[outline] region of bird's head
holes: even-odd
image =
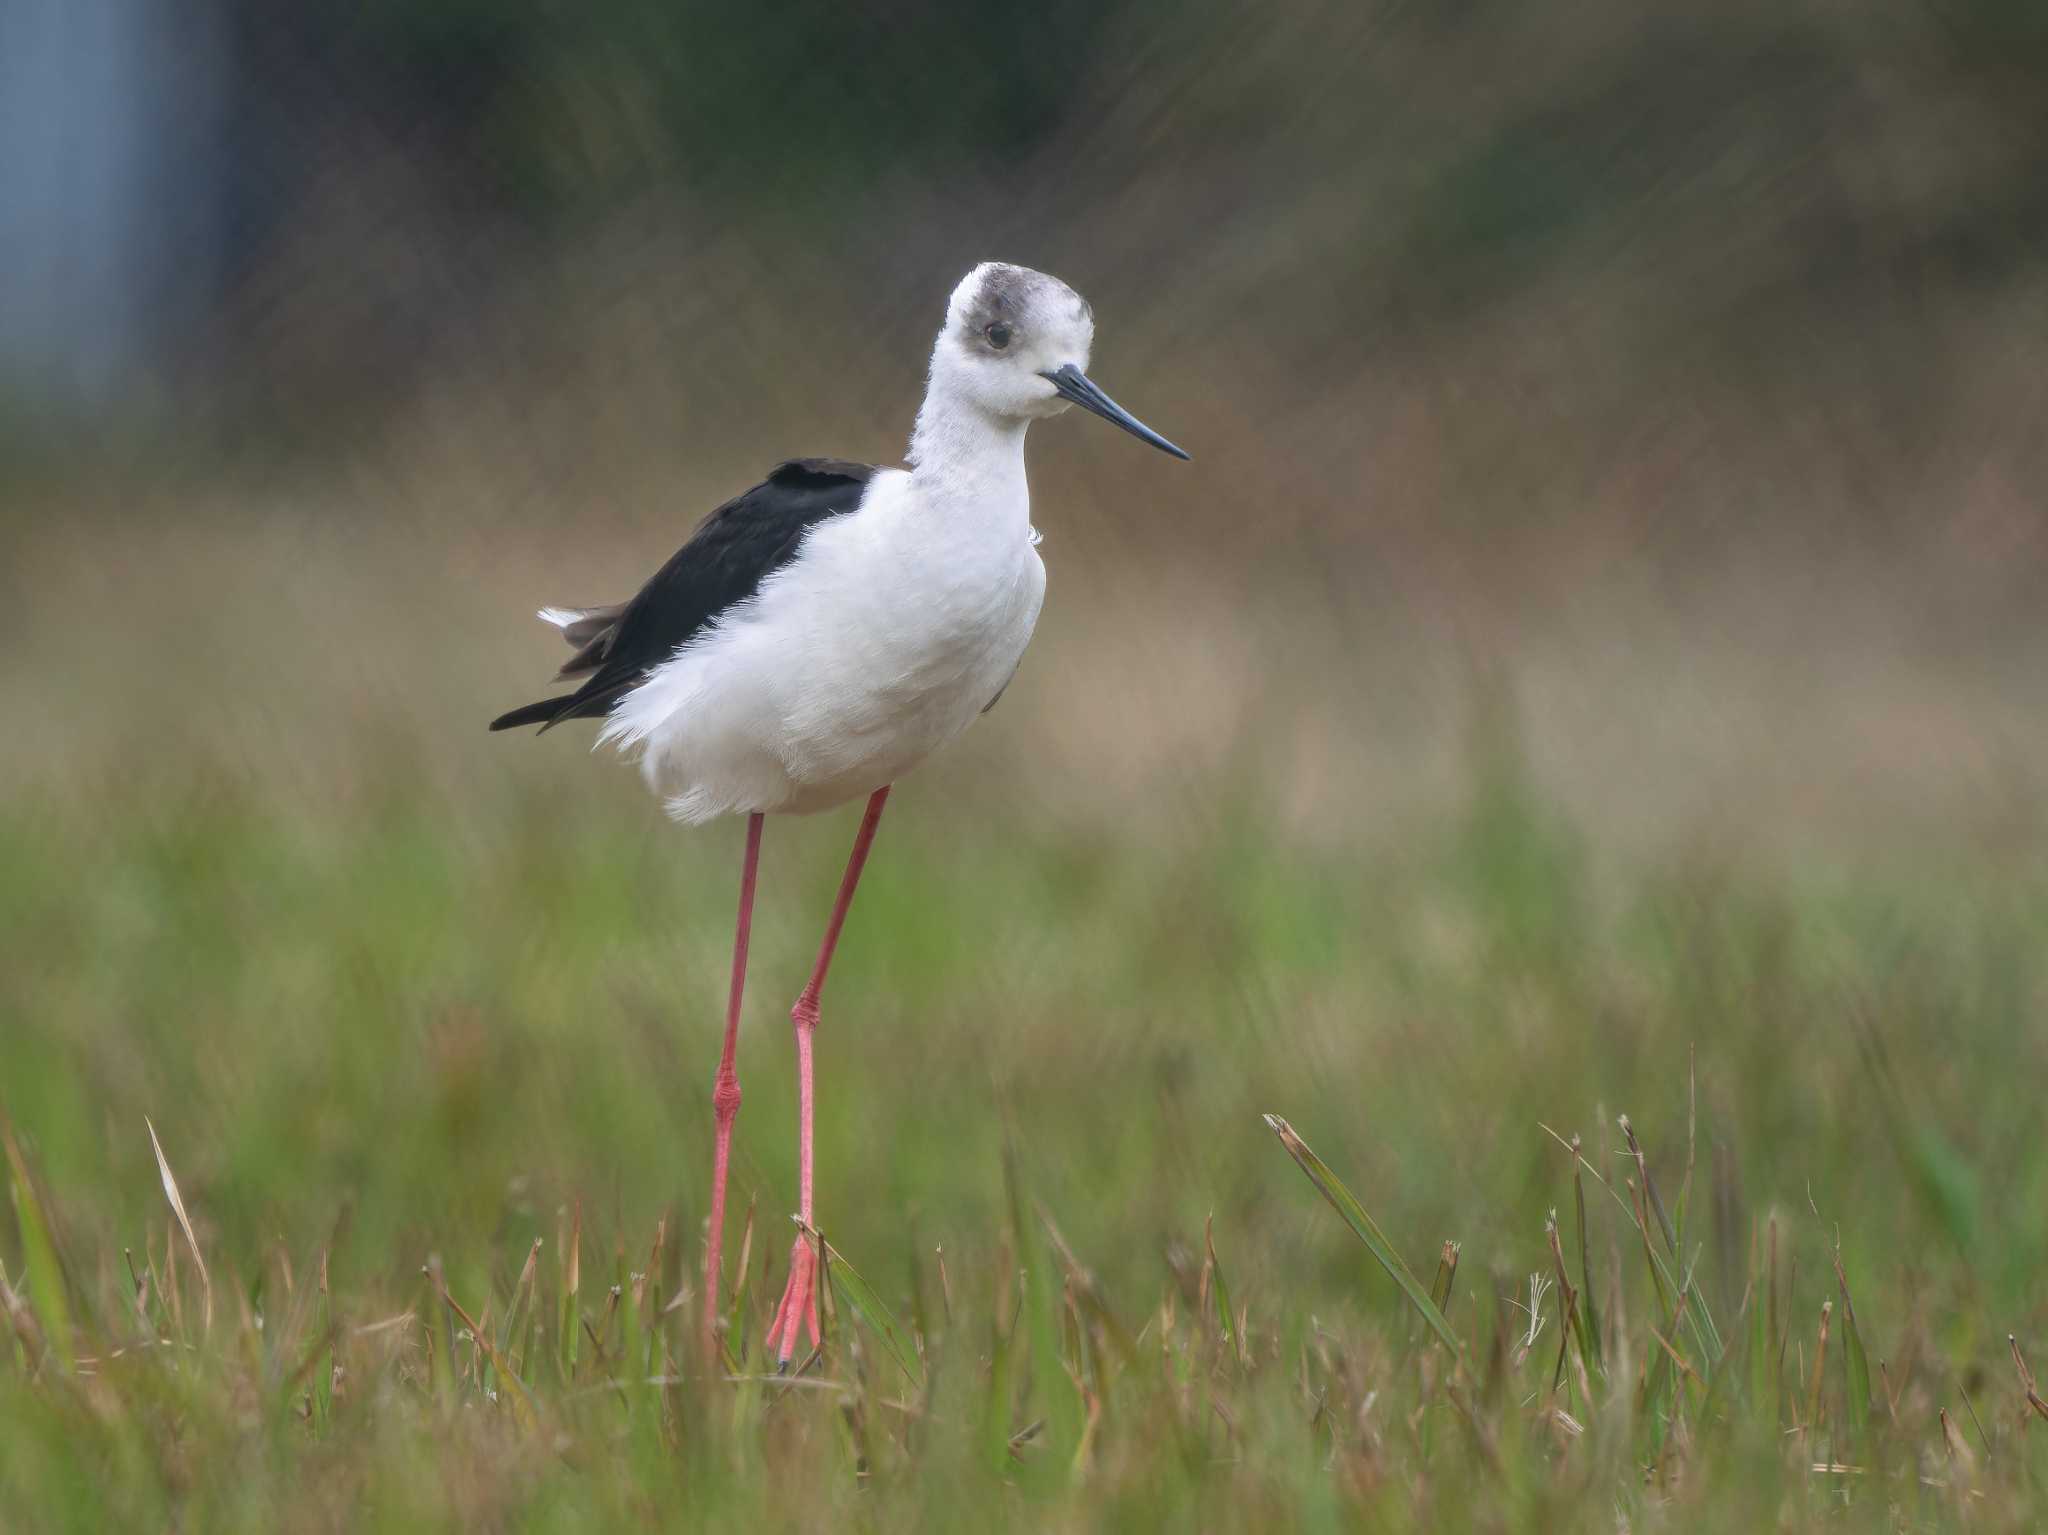
[[[1028,421],[1058,414],[1076,403],[1158,448],[1185,460],[1189,455],[1123,410],[1086,376],[1094,333],[1093,308],[1066,283],[1050,275],[1010,264],[986,261],[969,272],[954,289],[932,360],[932,383],[999,419]]]

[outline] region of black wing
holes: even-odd
[[[795,557],[806,532],[820,521],[855,510],[875,470],[874,466],[824,458],[781,463],[763,483],[717,508],[632,600],[618,608],[585,609],[559,615],[564,635],[578,649],[557,676],[586,678],[577,690],[513,710],[490,723],[492,731],[538,723],[545,729],[564,720],[601,716],[720,614],[755,594],[766,577]]]

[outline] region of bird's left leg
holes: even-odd
[[[798,1065],[800,1122],[800,1215],[805,1227],[813,1226],[813,1091],[812,1037],[819,1020],[819,1000],[833,955],[890,790],[886,785],[870,795],[811,976],[792,1011]],[[821,1341],[816,1298],[816,1255],[808,1238],[800,1233],[792,1250],[788,1283],[764,1342],[773,1349],[779,1340],[778,1364],[786,1368],[794,1352],[800,1323],[806,1328],[814,1346]]]
[[[732,1127],[742,1099],[735,1064],[737,1034],[740,1021],[764,815],[755,812],[748,819],[722,1055],[714,1084],[715,1148],[701,1321],[702,1338],[706,1363],[716,1361],[717,1319],[723,1232]]]

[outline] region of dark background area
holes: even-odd
[[[21,122],[3,150],[15,188],[0,230],[19,276],[0,312],[0,375],[34,446],[55,412],[72,451],[115,424],[194,456],[375,454],[419,411],[459,393],[543,428],[516,448],[537,456],[702,460],[712,441],[784,452],[787,434],[900,436],[922,337],[952,276],[990,254],[1060,270],[1099,301],[1113,372],[1212,442],[1194,510],[1219,530],[1264,486],[1265,516],[1340,544],[1371,522],[1545,520],[1652,544],[1750,532],[1746,510],[1687,493],[1750,467],[1774,489],[1767,522],[1843,520],[1847,532],[1995,544],[1989,564],[2038,572],[2040,540],[1983,503],[2034,481],[2048,153],[2048,20],[2022,0],[1707,6],[1061,4],[1036,7],[419,3],[256,5],[23,2],[9,72]],[[638,402],[606,409],[614,439],[564,442],[593,390]],[[81,59],[110,87],[71,90]]]

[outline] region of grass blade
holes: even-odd
[[[1137,1352],[1131,1336],[1108,1306],[1094,1277],[1080,1262],[1045,1209],[1036,1205],[1036,1214],[1064,1274],[1065,1285],[1074,1297],[1080,1311],[1095,1327],[1102,1342],[1122,1367],[1128,1368]],[[1241,1325],[1238,1329],[1241,1352],[1243,1331]]]
[[[2044,1400],[2038,1391],[2036,1379],[2019,1346],[2016,1335],[2008,1333],[2008,1344],[2014,1363],[2023,1398],[2029,1408],[2043,1419],[2048,1419],[2048,1400]]]
[[[324,1249],[320,1255],[317,1283],[317,1306],[315,1317],[318,1334],[324,1341],[318,1350],[313,1385],[313,1425],[317,1437],[326,1435],[331,1420],[335,1337],[330,1280],[330,1253]]]
[[[1833,1307],[1832,1300],[1824,1300],[1821,1307],[1816,1351],[1811,1374],[1804,1432],[1808,1446],[1817,1444],[1821,1423],[1820,1419],[1824,1401],[1823,1390]]]
[[[1447,1347],[1462,1359],[1464,1350],[1462,1341],[1430,1296],[1356,1198],[1324,1164],[1283,1118],[1269,1114],[1263,1118],[1310,1180],[1357,1235]]]
[[[1629,1151],[1635,1162],[1650,1211],[1654,1216],[1667,1250],[1676,1262],[1683,1260],[1674,1226],[1666,1211],[1649,1170],[1646,1156],[1637,1137],[1629,1116],[1624,1114],[1619,1117],[1618,1123]]]
[[[1461,1243],[1447,1239],[1442,1243],[1438,1268],[1430,1289],[1430,1297],[1439,1309],[1447,1314],[1454,1287],[1461,1251]]]
[[[1769,1279],[1760,1250],[1760,1238],[1753,1234],[1751,1243],[1750,1276],[1741,1307],[1747,1314],[1747,1373],[1750,1411],[1761,1416],[1768,1404],[1768,1421],[1774,1428],[1779,1418],[1772,1373],[1773,1355],[1767,1321],[1767,1299],[1764,1288]]]
[[[68,1374],[74,1367],[73,1342],[64,1279],[41,1204],[9,1124],[0,1120],[0,1142],[4,1147],[10,1178],[10,1189],[22,1238],[27,1296],[45,1340]]]
[[[580,1344],[579,1317],[581,1215],[580,1199],[574,1203],[567,1230],[558,1247],[561,1270],[557,1333],[558,1371],[561,1381],[566,1385],[574,1381]]]
[[[1581,1297],[1570,1282],[1554,1209],[1546,1222],[1545,1233],[1557,1275],[1561,1307],[1567,1326],[1564,1331],[1577,1341],[1581,1358],[1590,1378],[1597,1378],[1600,1372],[1597,1356],[1588,1335],[1588,1329]],[[1558,1373],[1562,1373],[1565,1355],[1561,1346]]]
[[[1591,1269],[1589,1229],[1583,1182],[1583,1160],[1580,1150],[1580,1138],[1575,1134],[1570,1142],[1573,1158],[1573,1189],[1577,1228],[1580,1271],[1580,1298],[1587,1340],[1591,1349],[1589,1362],[1597,1373],[1601,1365],[1602,1337]]]
[[[174,1177],[152,1122],[145,1115],[145,1121],[160,1172],[163,1189],[176,1217],[198,1270],[202,1282],[203,1312],[202,1331],[210,1332],[213,1305],[210,1278]]]
[[[1205,1237],[1206,1259],[1203,1275],[1214,1308],[1220,1341],[1235,1354],[1240,1352],[1227,1285],[1215,1251],[1213,1239],[1213,1214],[1205,1222]]]
[[[1647,1217],[1638,1213],[1630,1199],[1574,1151],[1579,1167],[1589,1174],[1623,1212],[1629,1222],[1643,1237],[1650,1264],[1661,1284],[1674,1294],[1689,1294],[1690,1303],[1686,1319],[1704,1355],[1710,1360],[1719,1359],[1724,1352],[1719,1336],[1703,1298],[1694,1293],[1689,1276],[1683,1283],[1672,1273],[1650,1240]],[[1539,1128],[1567,1150],[1573,1149],[1572,1142],[1539,1120]]]
[[[1085,1407],[1062,1352],[1063,1284],[1056,1270],[1042,1228],[1026,1219],[1026,1201],[1013,1143],[1005,1141],[1003,1167],[1012,1236],[1022,1279],[1022,1322],[1026,1326],[1030,1368],[1025,1410],[1038,1412],[1048,1454],[1031,1459],[1034,1473],[1044,1475],[1050,1467],[1071,1468],[1085,1424]]]
[[[447,1291],[440,1274],[441,1263],[438,1255],[431,1255],[420,1271],[429,1284],[424,1306],[427,1322],[430,1391],[444,1411],[455,1403],[457,1389],[453,1331],[444,1297]]]
[[[536,1425],[537,1417],[535,1405],[523,1385],[509,1368],[490,1338],[487,1327],[471,1317],[447,1287],[440,1262],[436,1259],[430,1263],[426,1272],[441,1301],[452,1310],[469,1334],[474,1344],[491,1366],[510,1399],[519,1424],[530,1432]]]
[[[1844,1358],[1848,1379],[1848,1415],[1851,1427],[1860,1440],[1868,1425],[1873,1394],[1870,1367],[1847,1282],[1838,1239],[1831,1253],[1842,1301]]]
[[[744,1355],[743,1325],[748,1313],[752,1274],[752,1244],[755,1226],[756,1201],[750,1195],[739,1250],[739,1259],[729,1302],[725,1333],[718,1346],[727,1367],[735,1373],[742,1372]]]
[[[1676,1202],[1674,1221],[1675,1246],[1674,1255],[1679,1262],[1684,1262],[1689,1224],[1690,1197],[1693,1188],[1696,1156],[1697,1102],[1697,1082],[1695,1049],[1688,1045],[1688,1095],[1685,1168]]]
[[[543,1240],[535,1238],[514,1287],[512,1298],[499,1334],[498,1353],[510,1361],[515,1372],[523,1371],[527,1363],[520,1347],[523,1340],[523,1324],[531,1308],[536,1304],[537,1264]]]
[[[853,1312],[877,1338],[884,1350],[915,1385],[922,1387],[924,1383],[923,1369],[908,1334],[863,1278],[819,1232],[799,1219],[796,1223],[805,1236],[819,1244],[835,1296],[844,1300]]]
[[[983,1396],[982,1448],[986,1466],[1000,1474],[1006,1474],[1010,1464],[1010,1425],[1013,1411],[1014,1361],[1017,1325],[1016,1311],[1007,1282],[1007,1254],[999,1265],[997,1290],[993,1307],[993,1334],[991,1338],[989,1380]]]

